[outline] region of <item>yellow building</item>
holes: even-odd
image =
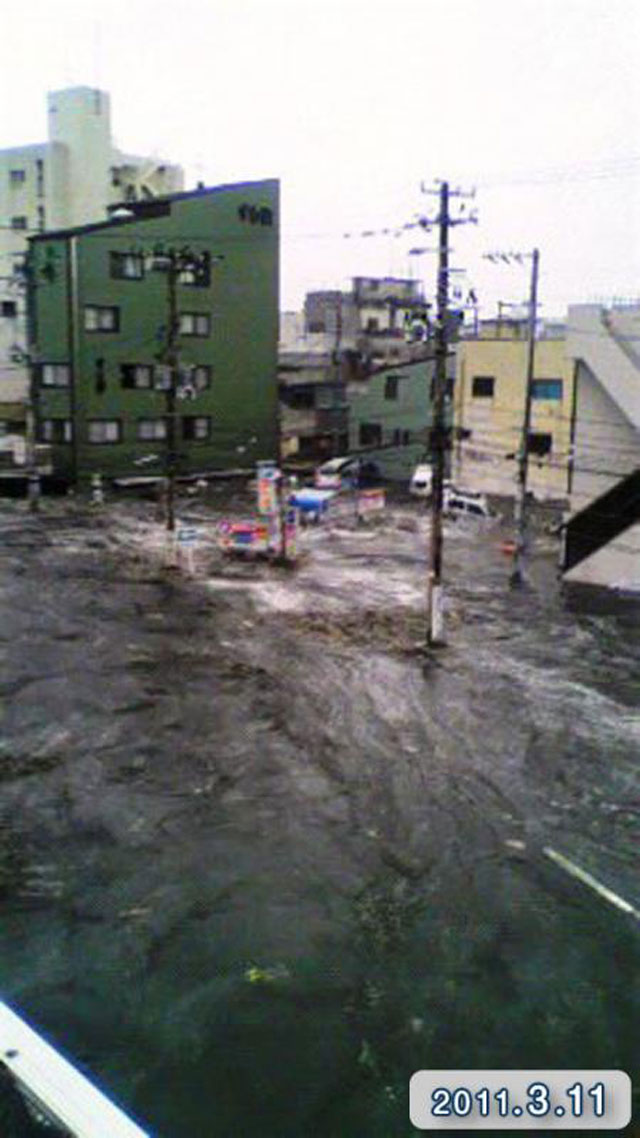
[[[525,403],[528,349],[525,321],[517,330],[512,320],[500,328],[495,321],[481,329],[477,337],[462,340],[458,343],[454,407],[455,432],[452,457],[452,476],[456,484],[493,494],[513,495],[516,489],[517,458],[521,443]],[[570,448],[574,393],[574,361],[568,356],[566,338],[556,325],[547,339],[543,330],[535,345],[529,449],[528,489],[539,499],[566,499],[570,488]]]

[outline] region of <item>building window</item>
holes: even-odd
[[[68,387],[70,380],[70,370],[68,364],[60,364],[46,363],[41,365],[41,382],[42,386],[53,387]]]
[[[23,215],[19,216],[15,216],[11,218],[11,228],[14,230],[26,230],[28,226],[27,225],[27,217]]]
[[[359,446],[377,446],[382,444],[382,428],[380,424],[370,423],[361,423],[359,429]]]
[[[472,382],[472,398],[490,398],[494,397],[495,380],[494,376],[474,376]]]
[[[402,431],[398,428],[394,428],[390,433],[390,441],[392,445],[397,446],[401,445],[402,437]]]
[[[378,318],[374,317],[370,317],[367,319],[365,331],[368,333],[374,333],[379,331],[379,322]]]
[[[210,258],[208,252],[199,256],[195,262],[191,265],[182,269],[177,277],[180,284],[192,287],[209,287],[211,278],[210,271]]]
[[[211,419],[207,416],[190,416],[182,418],[182,427],[183,439],[187,440],[198,441],[209,439],[211,435]]]
[[[46,443],[62,444],[71,442],[73,433],[71,420],[59,418],[53,418],[40,420],[38,432],[39,441]]]
[[[116,419],[94,419],[88,421],[88,442],[94,444],[111,444],[120,443],[122,436],[122,424],[120,420]]]
[[[110,276],[115,279],[140,280],[144,278],[144,259],[142,253],[132,253],[110,252]]]
[[[36,162],[37,186],[37,193],[38,197],[44,196],[44,161],[41,159],[37,159]]]
[[[210,333],[210,315],[190,312],[180,313],[179,322],[179,331],[181,335],[207,337]]]
[[[156,419],[139,419],[137,425],[137,437],[139,441],[164,440],[167,438],[167,422],[163,417]]]
[[[17,302],[10,300],[3,300],[1,303],[1,312],[3,317],[13,318],[17,316]]]
[[[85,331],[94,332],[114,332],[119,330],[119,308],[110,306],[85,306],[84,311],[84,327]]]
[[[528,436],[528,449],[531,454],[539,456],[545,456],[551,453],[552,447],[552,435],[547,433],[542,433],[530,432]]]
[[[153,370],[153,385],[156,391],[168,391],[171,387],[171,368],[167,365],[156,365]]]
[[[154,370],[151,365],[135,364],[122,364],[120,367],[121,381],[121,387],[128,389],[151,389]]]
[[[384,396],[385,400],[397,400],[398,396],[398,376],[392,375],[386,376]]]
[[[532,399],[538,400],[561,401],[563,397],[563,381],[560,379],[539,379],[532,381]]]
[[[211,381],[211,367],[208,365],[195,365],[190,371],[190,381],[193,385],[196,391],[200,392],[210,387]]]
[[[26,171],[23,169],[12,169],[9,173],[9,181],[11,186],[16,186],[24,184],[26,180]]]
[[[43,232],[45,229],[45,211],[44,206],[39,204],[37,207],[37,225],[39,232]]]
[[[406,429],[402,431],[402,445],[409,445],[411,441],[411,430]]]

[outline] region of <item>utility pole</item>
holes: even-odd
[[[539,251],[536,247],[532,253],[532,265],[529,307],[527,365],[524,414],[518,472],[518,490],[515,506],[515,515],[516,533],[513,566],[510,582],[513,586],[523,585],[524,577],[523,562],[526,551],[527,537],[527,487],[529,440],[535,356],[535,345],[537,310],[537,298],[539,263]]]
[[[524,583],[524,560],[527,544],[527,487],[529,444],[535,359],[535,349],[538,299],[539,250],[535,247],[531,253],[513,252],[494,252],[483,256],[493,263],[520,264],[530,257],[532,262],[528,308],[528,335],[524,411],[518,461],[517,485],[515,501],[515,525],[516,533],[514,545],[513,565],[509,583],[516,588]],[[506,307],[504,301],[499,304]]]
[[[448,348],[450,333],[449,284],[449,231],[453,225],[478,222],[474,213],[467,217],[451,218],[449,211],[451,198],[472,196],[459,190],[451,191],[448,182],[444,181],[439,184],[439,196],[439,213],[435,223],[422,218],[421,223],[425,229],[437,224],[439,229],[434,381],[433,385],[431,447],[433,459],[433,472],[431,506],[431,526],[427,602],[427,648],[445,644],[443,613],[442,571],[443,529],[442,520],[447,451],[449,447],[449,439],[445,416]]]
[[[153,252],[152,263],[154,268],[167,273],[167,324],[164,347],[162,355],[169,369],[169,382],[166,389],[166,449],[165,453],[166,527],[168,532],[175,531],[175,485],[177,469],[176,430],[176,400],[184,395],[180,382],[180,369],[178,347],[180,325],[177,302],[177,286],[181,273],[188,273],[195,278],[199,274],[209,275],[211,264],[225,259],[222,254],[212,258],[208,252],[198,252],[188,247],[165,249],[159,245]]]
[[[168,532],[175,531],[175,486],[176,464],[176,397],[179,379],[177,344],[178,328],[177,297],[177,280],[179,271],[179,262],[174,250],[170,250],[167,280],[168,318],[166,345],[166,357],[169,370],[169,384],[166,391],[167,438],[165,471],[166,475],[166,527]]]

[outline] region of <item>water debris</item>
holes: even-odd
[[[290,970],[284,965],[279,965],[264,968],[256,965],[252,965],[245,970],[244,977],[249,983],[256,984],[267,984],[279,981],[290,979]]]

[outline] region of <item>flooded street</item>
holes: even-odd
[[[41,517],[29,518],[21,503],[0,506],[3,714],[0,773],[0,969],[3,996],[89,1071],[155,1136],[169,1138],[409,1138],[408,1081],[418,1068],[621,1068],[640,1086],[640,923],[570,875],[548,853],[558,852],[640,911],[640,607],[562,593],[556,578],[556,540],[540,531],[533,552],[530,590],[510,592],[501,524],[482,520],[446,526],[447,647],[428,659],[416,649],[425,634],[426,515],[415,503],[399,502],[379,522],[303,533],[304,557],[296,570],[226,561],[211,547],[199,552],[195,578],[163,569],[151,505],[125,502],[99,513],[48,501]]]

